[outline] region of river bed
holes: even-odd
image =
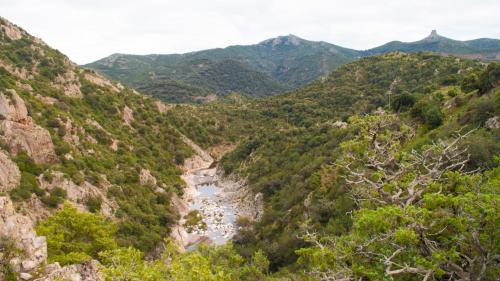
[[[191,194],[188,207],[190,211],[195,210],[199,211],[200,218],[205,224],[207,228],[199,227],[195,227],[188,235],[188,240],[193,241],[206,241],[218,245],[223,244],[229,240],[234,236],[236,229],[237,210],[230,201],[225,198],[223,189],[218,186],[216,178],[216,167],[209,169],[202,169],[191,172],[190,183]],[[194,248],[198,243],[194,243],[187,248],[190,249]]]

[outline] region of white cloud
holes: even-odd
[[[61,51],[78,63],[87,63],[114,53],[148,54],[153,53],[178,53],[237,44],[252,44],[277,35],[294,34],[309,40],[320,40],[355,49],[367,49],[392,40],[412,41],[420,39],[434,29],[444,36],[461,40],[483,37],[500,38],[500,1],[494,0],[471,1],[467,0],[427,0],[413,1],[401,0],[387,1],[353,0],[344,1],[324,0],[238,0],[176,0],[143,0],[139,1],[125,0],[1,0],[0,5],[0,14]]]

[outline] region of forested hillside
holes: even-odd
[[[0,18],[0,279],[50,281],[71,279],[88,280],[377,280],[497,280],[499,275],[500,165],[500,65],[425,52],[410,54],[398,52],[363,58],[342,66],[327,76],[298,89],[270,97],[253,99],[237,94],[229,94],[213,102],[200,105],[166,105],[73,64],[65,56],[6,20]],[[237,222],[237,232],[232,241],[220,246],[201,243],[192,248],[181,248],[170,231],[181,219],[177,213],[180,195],[187,190],[180,176],[187,158],[200,152],[190,140],[210,152],[224,147],[226,154],[217,162],[210,164],[220,170],[219,180],[235,179],[252,198],[262,198],[264,212],[258,218],[240,217]],[[192,93],[190,86],[180,85],[185,91]],[[254,86],[246,80],[239,87]]]
[[[48,217],[67,201],[80,210],[104,215],[107,223],[114,222],[116,243],[122,246],[133,246],[144,251],[151,251],[169,234],[171,226],[175,224],[178,218],[171,202],[172,195],[182,194],[184,183],[180,178],[181,170],[179,166],[193,152],[182,140],[177,130],[168,122],[155,101],[119,84],[109,81],[92,71],[82,69],[71,62],[65,56],[6,20],[0,18],[0,196],[4,199],[10,197],[16,209],[29,217],[29,222],[36,223]],[[11,228],[1,235],[3,240],[10,231],[24,231],[18,226],[2,221],[0,225]],[[84,261],[87,256],[78,255],[74,252],[62,263]],[[0,209],[6,212],[10,203],[5,203]]]
[[[429,51],[445,55],[454,55],[466,58],[474,58],[488,61],[500,59],[500,40],[484,38],[465,41],[454,40],[438,35],[434,29],[431,34],[422,40],[411,42],[393,41],[378,47],[363,51],[349,49],[324,42],[307,41],[292,35],[269,39],[255,45],[241,46],[231,46],[221,49],[213,49],[183,54],[139,56],[135,55],[115,54],[92,63],[87,66],[121,82],[141,90],[146,94],[157,97],[165,101],[179,103],[206,102],[233,92],[238,92],[254,97],[275,95],[285,90],[296,89],[324,76],[342,65],[363,57],[397,51],[408,52]]]
[[[234,240],[236,248],[246,257],[261,248],[270,259],[272,268],[279,269],[282,265],[296,267],[295,261],[309,263],[311,272],[323,268],[326,275],[342,252],[330,252],[320,247],[312,249],[307,246],[322,240],[326,247],[339,239],[351,239],[358,219],[374,220],[376,212],[386,212],[376,207],[399,208],[411,206],[423,208],[422,194],[436,192],[430,186],[447,183],[452,175],[460,181],[469,181],[464,172],[477,171],[474,175],[477,184],[493,187],[497,180],[497,157],[500,150],[498,124],[500,93],[498,89],[499,65],[493,63],[487,68],[481,63],[429,53],[408,54],[392,53],[385,55],[365,58],[342,67],[324,79],[298,90],[262,100],[250,101],[236,97],[194,108],[179,106],[170,113],[176,118],[173,123],[198,136],[198,140],[207,146],[227,142],[240,142],[235,150],[224,157],[220,164],[227,174],[236,174],[245,179],[254,192],[263,194],[265,199],[265,214],[259,222],[240,221],[241,230]],[[371,181],[396,193],[390,196],[399,196],[417,176],[418,167],[411,168],[423,157],[435,157],[435,149],[442,152],[459,134],[464,135],[451,146],[461,153],[456,168],[461,167],[461,172],[440,171],[439,177],[426,178],[424,183],[414,182],[422,189],[418,198],[400,206],[389,200],[373,198],[368,193]],[[383,169],[384,157],[393,157],[401,163],[387,163],[387,168],[395,169],[401,165],[406,167],[404,171],[390,170],[395,178],[382,174],[383,178],[376,180],[371,169]],[[486,204],[496,204],[498,187],[492,189],[484,188]],[[349,268],[349,275],[366,276],[362,268]],[[365,165],[371,175],[367,179],[358,177],[358,172]],[[202,123],[189,122],[183,114],[199,116]],[[462,200],[462,194],[449,189],[448,196]],[[429,160],[440,169],[457,163],[433,163],[434,158]],[[379,142],[391,141],[380,152]],[[372,268],[374,281],[382,273]],[[331,256],[331,264],[322,259],[323,255]],[[372,153],[381,159],[365,158]],[[400,179],[402,187],[390,181]],[[498,251],[492,243],[488,245],[493,252]],[[382,161],[379,167],[369,161]],[[338,251],[353,251],[356,249],[344,248]],[[470,235],[470,229],[459,235]],[[363,231],[370,233],[364,225]],[[404,249],[393,248],[398,252]]]
[[[245,46],[230,46],[226,48],[213,49],[183,54],[139,56],[135,55],[115,54],[85,66],[103,73],[126,84],[143,90],[145,94],[153,95],[169,102],[199,101],[208,94],[200,93],[197,97],[174,88],[164,88],[157,85],[179,83],[187,84],[192,87],[200,88],[218,96],[223,96],[232,92],[239,92],[254,97],[270,96],[291,88],[297,87],[310,82],[340,66],[352,60],[359,55],[357,51],[340,47],[329,43],[308,41],[292,35],[288,35],[266,40],[258,44]]]

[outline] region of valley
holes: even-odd
[[[265,40],[256,45],[235,46],[180,55],[115,55],[92,64],[94,70],[76,65],[69,58],[6,19],[0,17],[0,280],[59,281],[143,280],[148,281],[203,281],[430,280],[497,280],[499,275],[500,169],[500,64],[489,55],[497,51],[495,38],[488,42],[488,50],[481,47],[485,40],[455,41],[434,33],[417,43],[390,42],[368,54],[327,43],[307,41],[292,35]],[[463,58],[478,53],[484,54],[483,60]]]

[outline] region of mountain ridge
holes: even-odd
[[[427,36],[420,40],[411,42],[392,41],[377,47],[365,50],[356,50],[322,41],[311,41],[292,34],[270,38],[251,45],[236,45],[178,54],[160,54],[138,55],[116,53],[85,66],[100,72],[127,85],[135,87],[147,94],[154,96],[168,102],[198,102],[206,99],[208,95],[221,97],[233,92],[238,92],[255,97],[267,96],[303,86],[331,72],[340,66],[363,57],[395,51],[411,52],[430,51],[442,54],[487,60],[500,60],[500,40],[485,38],[463,41],[453,40],[438,34],[435,29]],[[200,59],[210,66],[211,70],[200,75]],[[187,85],[183,88],[161,87],[160,85],[180,84]],[[205,89],[196,91],[192,94],[186,94],[186,88]],[[237,82],[245,81],[248,85],[241,88]]]

